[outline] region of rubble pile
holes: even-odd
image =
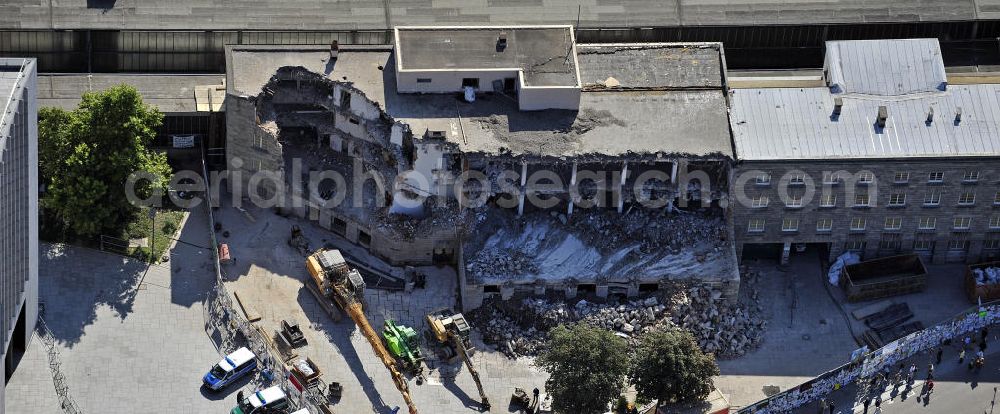
[[[591,212],[590,214],[574,216],[572,221],[568,225],[576,230],[595,246],[605,249],[616,249],[639,241],[641,252],[650,252],[665,248],[676,254],[685,248],[708,242],[716,247],[723,247],[726,241],[725,222],[721,218],[696,212],[666,213],[661,209],[653,209],[637,208],[623,215],[609,210]]]
[[[759,317],[759,306],[748,306],[727,303],[722,297],[721,291],[705,286],[678,287],[663,295],[623,302],[596,303],[583,300],[572,303],[539,299],[525,299],[518,301],[488,301],[481,307],[469,313],[474,325],[482,332],[484,341],[495,346],[509,357],[533,356],[543,349],[548,331],[556,325],[582,323],[614,331],[634,344],[646,333],[680,328],[690,331],[702,349],[721,358],[736,358],[754,349],[761,343],[767,322]]]
[[[471,273],[481,277],[492,277],[507,278],[522,275],[528,273],[537,273],[538,270],[532,258],[526,254],[517,250],[509,251],[493,248],[489,248],[478,253],[474,259],[466,262],[466,270]]]

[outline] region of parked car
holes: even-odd
[[[290,407],[285,392],[278,386],[273,386],[253,393],[249,396],[244,397],[242,392],[238,393],[238,406],[232,409],[230,414],[257,414],[286,413]]]
[[[215,391],[220,390],[240,378],[257,368],[257,360],[255,354],[246,347],[242,347],[228,355],[215,365],[204,375],[203,380],[206,387]]]

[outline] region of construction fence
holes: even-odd
[[[917,354],[939,346],[948,341],[977,333],[983,328],[1000,322],[1000,300],[973,308],[937,325],[911,334],[891,342],[880,348],[863,354],[850,362],[827,372],[807,382],[740,409],[738,414],[757,414],[786,413],[804,405],[818,400],[835,391],[855,382],[860,378],[868,378]],[[869,381],[860,381],[866,385]]]
[[[214,233],[215,219],[211,208],[207,208],[209,216],[208,225],[212,243],[213,261],[216,279],[216,286],[206,304],[206,332],[217,341],[220,354],[227,354],[245,345],[258,357],[258,373],[249,385],[255,389],[278,385],[285,391],[295,408],[307,408],[312,412],[321,412],[318,407],[325,406],[324,387],[307,388],[302,384],[295,383],[292,374],[287,368],[275,347],[265,334],[245,318],[236,306],[224,283],[224,277],[219,259],[218,241]],[[202,160],[203,175],[208,177],[204,160]]]

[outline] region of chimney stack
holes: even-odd
[[[878,111],[877,124],[880,129],[885,127],[888,115],[887,106],[879,106]]]
[[[839,118],[840,114],[841,115],[843,103],[843,99],[840,97],[836,97],[834,100],[834,104],[833,115],[835,118]]]

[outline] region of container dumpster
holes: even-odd
[[[1000,280],[995,283],[990,279],[977,281],[977,274],[986,274],[986,272],[993,272],[1000,273],[1000,261],[992,261],[983,263],[968,265],[966,269],[965,282],[965,288],[967,295],[972,302],[977,303],[980,298],[985,302],[1000,299]]]
[[[856,302],[922,291],[926,286],[927,273],[926,268],[918,255],[908,254],[881,258],[865,261],[856,264],[845,266],[840,282],[849,301]]]

